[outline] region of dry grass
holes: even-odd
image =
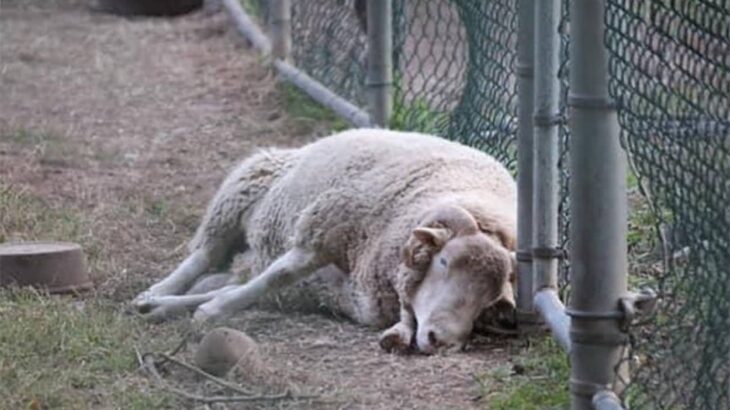
[[[232,29],[225,15],[203,12],[175,19],[123,19],[89,12],[85,1],[69,0],[3,1],[0,17],[0,207],[0,240],[60,239],[80,242],[86,250],[96,291],[78,298],[62,298],[15,291],[0,292],[0,408],[201,408],[169,396],[138,371],[134,348],[159,350],[172,347],[186,334],[187,320],[153,326],[125,313],[124,303],[173,267],[184,256],[186,243],[217,184],[236,161],[262,145],[296,146],[343,125],[290,89],[276,86],[273,76]],[[509,354],[515,352],[512,340],[478,337],[468,353],[428,357],[387,355],[378,350],[377,332],[342,320],[306,313],[250,310],[227,324],[245,331],[262,345],[265,360],[262,372],[239,374],[235,379],[264,390],[287,388],[299,393],[316,393],[317,399],[249,403],[238,408],[489,408],[490,400],[484,393],[484,378],[491,370],[509,366]],[[192,391],[213,393],[217,390],[183,370],[170,368],[165,378]],[[196,342],[195,337],[179,356],[189,359]],[[210,408],[237,408],[234,404]]]

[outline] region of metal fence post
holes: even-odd
[[[558,258],[564,254],[558,247],[558,196],[559,180],[558,163],[559,155],[558,126],[561,120],[559,106],[560,83],[558,79],[560,39],[558,30],[561,9],[560,0],[541,0],[535,2],[535,65],[539,68],[535,73],[534,117],[533,222],[532,249],[535,297],[534,301],[535,307],[550,327],[554,336],[565,349],[569,351],[569,320],[557,293]]]
[[[272,54],[275,59],[288,60],[290,55],[291,47],[291,0],[271,0],[270,7],[271,7],[270,24],[272,48]]]
[[[392,60],[392,0],[367,0],[367,31],[368,41],[367,76],[368,102],[372,125],[382,127],[388,127],[392,108],[393,67]]]
[[[534,38],[534,0],[519,0],[518,6],[517,60],[515,71],[517,76],[518,106],[518,132],[517,136],[518,148],[518,173],[517,177],[518,191],[518,225],[517,229],[518,293],[517,308],[518,322],[523,325],[529,325],[537,321],[533,305],[534,284],[532,266],[532,202],[533,154],[533,70],[534,50],[533,46]]]
[[[627,279],[627,249],[626,245],[627,209],[625,163],[619,142],[616,108],[608,93],[608,55],[604,41],[604,26],[605,0],[581,0],[571,2],[571,31],[570,92],[568,103],[571,108],[570,123],[572,136],[570,151],[572,221],[571,226],[571,282],[572,290],[569,313],[571,317],[571,377],[572,409],[590,409],[593,396],[601,390],[610,390],[616,387],[616,368],[621,359],[627,335],[621,330],[620,321],[623,316],[618,300],[626,293]]]

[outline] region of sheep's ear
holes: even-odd
[[[513,252],[508,253],[510,254],[511,270],[508,278],[510,283],[514,286],[516,285],[517,281],[517,273],[518,265],[517,261],[516,252],[513,251]]]
[[[430,264],[433,254],[439,251],[452,235],[452,233],[449,229],[443,228],[418,227],[414,229],[411,236],[403,249],[403,261],[407,267],[418,270],[427,269]]]
[[[419,227],[413,230],[413,236],[421,242],[426,245],[437,249],[441,249],[451,236],[451,230],[444,228],[437,228]]]
[[[514,234],[514,227],[504,221],[489,218],[489,220],[483,219],[478,222],[479,230],[489,235],[494,235],[502,244],[508,250],[516,250],[516,238]]]

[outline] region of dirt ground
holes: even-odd
[[[233,164],[259,146],[299,146],[326,132],[326,126],[292,118],[283,105],[281,90],[257,54],[233,29],[225,14],[210,9],[175,19],[125,19],[90,11],[87,0],[3,0],[0,15],[0,182],[38,197],[55,208],[73,209],[89,221],[88,230],[90,268],[97,290],[91,297],[117,302],[121,311],[130,298],[167,272],[185,255],[185,246],[215,188]],[[319,398],[259,405],[264,407],[393,409],[398,408],[486,408],[476,378],[495,367],[510,366],[509,354],[515,342],[499,338],[477,337],[468,352],[428,357],[383,354],[377,345],[378,331],[320,315],[251,310],[226,324],[247,331],[262,347],[275,377],[297,386],[297,391],[315,393]],[[172,344],[182,336],[182,331],[166,335]],[[196,403],[184,401],[185,407],[196,408]],[[213,408],[237,408],[232,404]],[[182,354],[189,357],[191,346]]]

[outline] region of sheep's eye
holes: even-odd
[[[439,262],[442,266],[446,267],[447,265],[447,261],[446,259],[442,257],[443,258],[439,258]]]

